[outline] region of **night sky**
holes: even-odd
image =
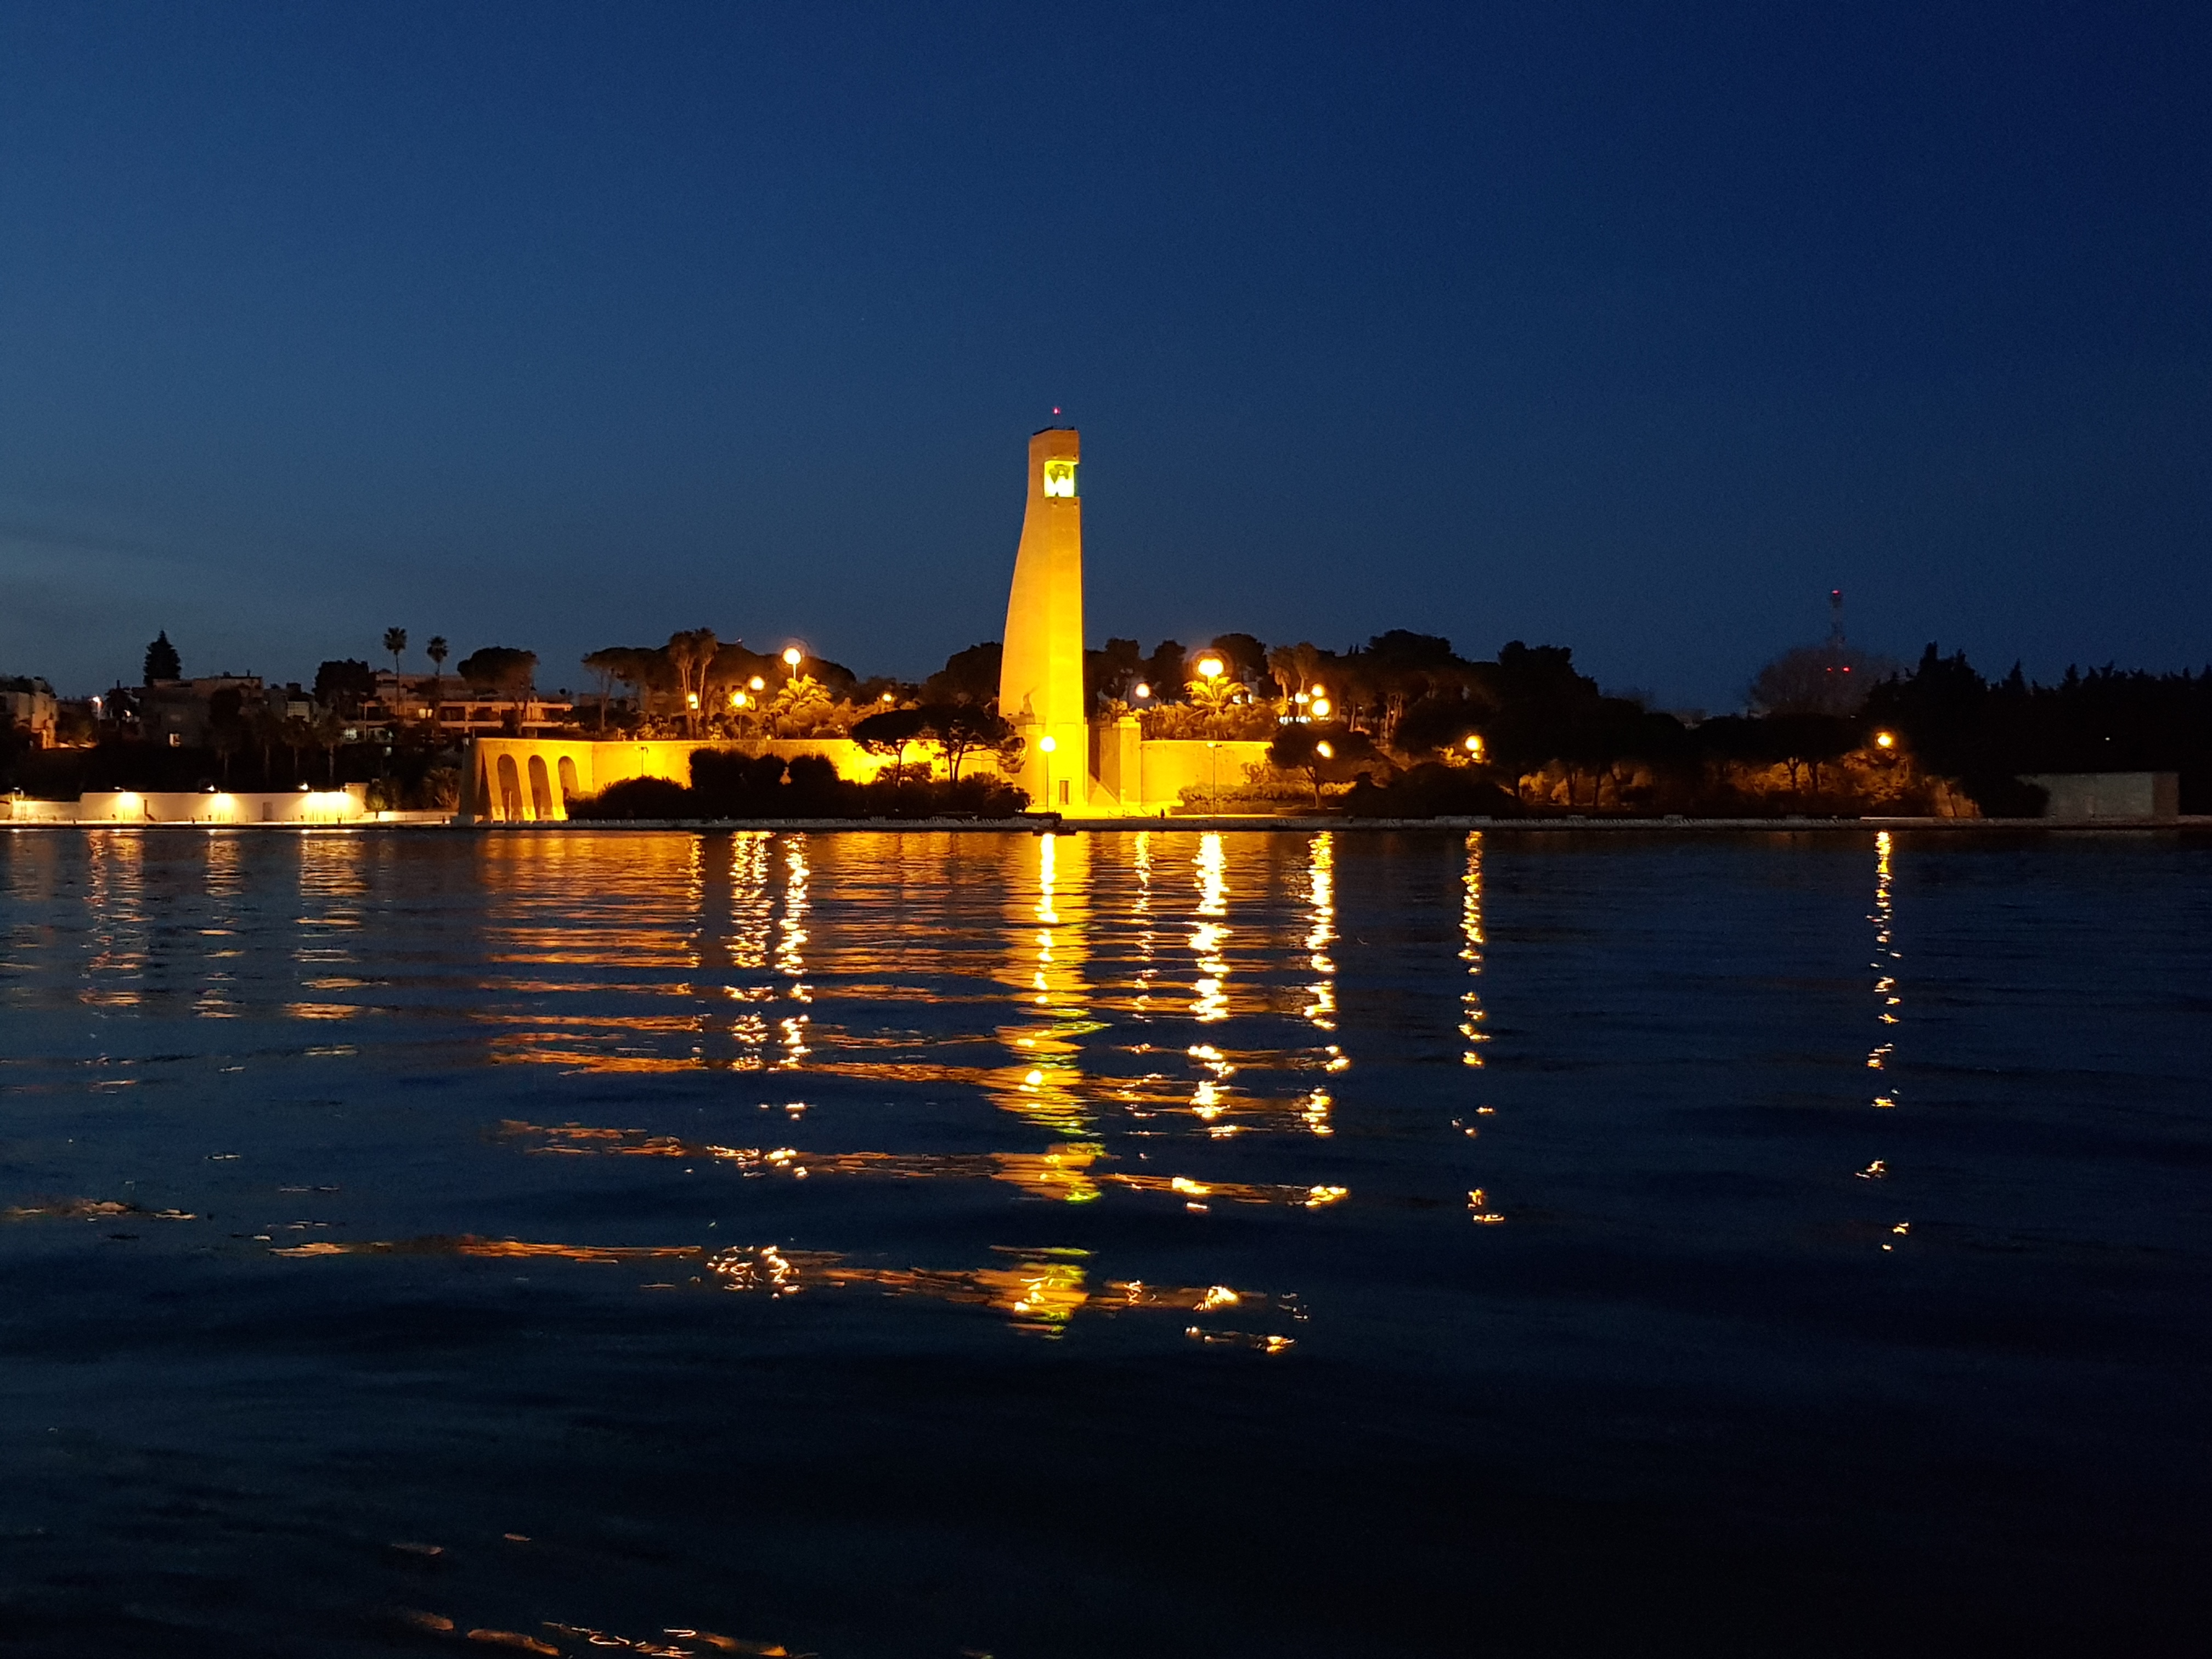
[[[324,656],[375,657],[387,624],[453,641],[537,649],[542,684],[580,684],[580,653],[702,624],[763,647],[795,637],[860,670],[919,674],[1001,628],[1033,428],[1082,428],[1090,634],[1197,641],[1229,629],[1340,647],[1392,625],[1444,634],[1473,655],[1513,638],[1566,644],[1607,689],[1644,688],[1668,707],[1734,708],[1759,661],[1825,631],[1826,590],[1844,587],[1854,642],[1910,658],[1930,638],[2051,678],[2070,660],[2177,668],[2212,659],[2211,7],[2197,6],[1291,6],[72,5],[38,0],[0,9],[0,667],[82,692],[137,675],[143,642],[166,627],[191,672],[307,678]]]

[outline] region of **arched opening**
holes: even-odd
[[[533,820],[551,820],[555,816],[551,784],[544,757],[534,754],[529,757],[528,769]]]
[[[580,792],[578,772],[573,757],[563,756],[557,762],[558,803],[561,816],[566,817],[568,806]]]
[[[520,776],[513,756],[503,754],[499,757],[497,770],[499,783],[497,818],[504,822],[518,821],[522,816],[522,802]]]

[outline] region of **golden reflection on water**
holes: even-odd
[[[205,838],[204,879],[209,909],[198,935],[206,942],[192,1009],[196,1018],[236,1018],[241,1011],[234,993],[237,975],[232,964],[245,954],[238,942],[240,923],[238,906],[245,890],[242,877],[242,839],[235,836],[210,832]]]
[[[95,1007],[118,1009],[135,1007],[143,1003],[149,943],[146,904],[145,836],[140,832],[94,834],[87,836],[87,908],[93,919],[90,957],[79,1000]]]
[[[1089,915],[1090,837],[1034,836],[1034,890],[1010,893],[1009,938],[1017,952],[1005,979],[1022,988],[1014,1005],[1023,1017],[1000,1027],[997,1035],[1011,1057],[985,1084],[986,1095],[1000,1108],[1059,1134],[1088,1138],[1090,1123],[1083,1065],[1083,1038],[1105,1029],[1091,1010],[1084,939]]]
[[[843,1252],[787,1249],[772,1243],[710,1249],[702,1246],[599,1246],[458,1235],[386,1241],[319,1241],[269,1249],[271,1256],[298,1261],[348,1255],[440,1256],[511,1261],[558,1261],[586,1265],[696,1263],[690,1285],[781,1298],[821,1289],[869,1288],[888,1296],[911,1296],[996,1310],[1018,1332],[1057,1336],[1079,1312],[1103,1315],[1152,1311],[1255,1318],[1276,1312],[1293,1320],[1302,1316],[1296,1299],[1218,1285],[1184,1286],[1108,1279],[1091,1284],[1088,1250],[1054,1247],[992,1247],[1006,1260],[988,1266],[951,1269],[888,1267],[857,1261]],[[1193,1335],[1245,1339],[1269,1352],[1281,1352],[1295,1340],[1283,1334],[1192,1328]],[[648,1281],[642,1289],[681,1289],[677,1280]]]
[[[1468,963],[1468,984],[1462,997],[1462,1016],[1460,1030],[1467,1045],[1461,1056],[1465,1066],[1480,1068],[1484,1063],[1481,1046],[1489,1040],[1483,1028],[1486,1018],[1479,982],[1484,969],[1484,951],[1482,866],[1483,837],[1480,831],[1468,834],[1461,924],[1462,938],[1462,959]]]
[[[1885,1027],[1896,1027],[1902,1002],[1897,966],[1903,956],[1894,948],[1893,844],[1891,832],[1885,830],[1877,833],[1874,908],[1868,919],[1875,927],[1875,956],[1869,965],[1876,975],[1874,987],[1879,1024]],[[1879,1080],[1872,1104],[1878,1109],[1897,1106],[1896,1090],[1887,1075],[1895,1049],[1894,1040],[1885,1032],[1872,1046],[1866,1062],[1868,1069],[1886,1074]]]
[[[1203,835],[1194,859],[1194,884],[1200,896],[1188,941],[1199,975],[1194,981],[1190,1013],[1201,1024],[1217,1023],[1230,1018],[1231,1002],[1224,986],[1231,968],[1224,952],[1229,938],[1225,864],[1222,836],[1218,832]]]

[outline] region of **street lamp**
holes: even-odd
[[[1052,810],[1051,769],[1051,757],[1056,750],[1058,745],[1055,737],[1048,733],[1040,737],[1038,745],[1041,753],[1044,756],[1045,804],[1046,810]]]
[[[1483,755],[1483,743],[1480,734],[1470,734],[1464,739],[1464,746],[1472,759],[1480,763]]]
[[[1885,731],[1876,733],[1875,741],[1878,748],[1887,750],[1894,749],[1897,741],[1894,733]]]
[[[789,672],[795,674],[804,659],[804,652],[796,644],[787,647],[781,654],[781,659]]]
[[[757,675],[750,678],[748,683],[750,691],[759,692],[766,690],[766,682],[763,677]]]
[[[1139,700],[1150,699],[1152,694],[1152,689],[1148,683],[1139,682],[1133,689],[1133,696]]]
[[[1210,655],[1202,659],[1197,665],[1200,675],[1209,680],[1216,679],[1221,677],[1224,671],[1224,665],[1219,657]]]
[[[1316,717],[1326,720],[1330,714],[1332,706],[1326,697],[1316,696],[1309,705],[1312,713]]]

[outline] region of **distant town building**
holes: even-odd
[[[471,686],[453,674],[410,674],[377,671],[374,698],[365,704],[356,725],[363,733],[388,732],[396,725],[435,725],[441,734],[462,738],[480,735],[540,736],[568,731],[575,726],[575,704],[567,695],[545,695],[532,690],[516,696]]]
[[[40,748],[53,747],[58,741],[58,702],[50,684],[41,678],[17,677],[0,680],[0,707],[8,726],[26,732]]]
[[[150,682],[136,694],[139,733],[149,742],[175,747],[197,747],[206,744],[210,726],[221,717],[241,718],[249,708],[268,706],[269,690],[258,675],[222,674],[193,678]]]

